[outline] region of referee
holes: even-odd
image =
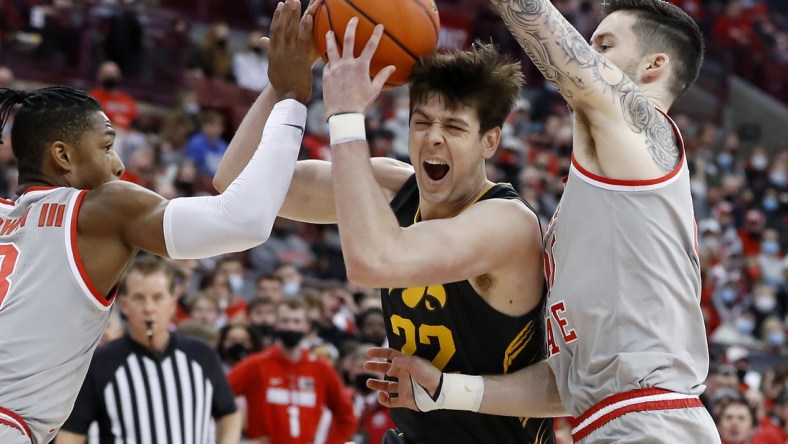
[[[97,421],[99,428],[99,444],[122,442],[168,444],[235,444],[240,441],[241,419],[215,351],[201,341],[169,332],[168,324],[176,309],[176,301],[172,293],[174,276],[171,262],[148,256],[139,259],[129,267],[118,303],[127,320],[127,334],[99,348],[95,354],[71,415],[56,438],[55,444],[85,444],[90,423]]]

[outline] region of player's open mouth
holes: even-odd
[[[435,181],[438,181],[442,179],[446,176],[450,169],[450,167],[446,164],[436,160],[428,160],[423,162],[423,167],[429,178]]]

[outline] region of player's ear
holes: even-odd
[[[483,147],[482,155],[484,159],[490,159],[495,153],[499,145],[501,138],[501,127],[497,126],[484,133],[482,140],[482,149]]]
[[[73,148],[69,145],[61,141],[55,141],[50,145],[49,156],[48,156],[58,171],[65,174],[71,172],[73,168],[72,164],[73,158]]]
[[[664,53],[655,53],[647,56],[644,61],[645,68],[642,74],[643,83],[650,83],[664,76],[668,75],[668,71],[670,63],[670,59],[668,55]]]

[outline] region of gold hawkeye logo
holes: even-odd
[[[406,288],[402,293],[402,298],[405,304],[411,308],[415,308],[423,301],[426,308],[431,311],[444,307],[446,303],[446,291],[442,285],[434,285],[426,287]]]

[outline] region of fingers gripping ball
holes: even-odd
[[[354,56],[359,56],[377,24],[384,25],[384,34],[371,63],[370,74],[372,78],[383,68],[393,64],[397,69],[388,80],[384,87],[389,88],[399,86],[406,83],[418,58],[427,55],[436,49],[439,35],[439,18],[437,8],[433,0],[323,0],[315,16],[314,26],[315,40],[323,60],[327,62],[325,36],[330,29],[335,32],[340,53],[345,30],[350,19],[359,16],[359,21],[355,41]]]

